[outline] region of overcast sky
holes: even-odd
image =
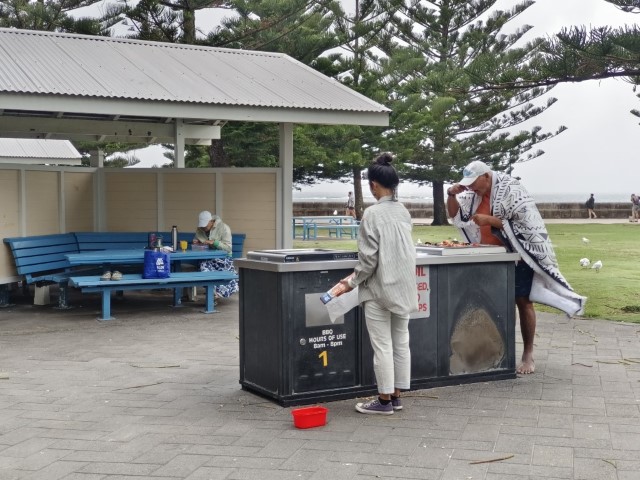
[[[535,118],[528,126],[539,125],[545,130],[554,130],[562,124],[569,130],[538,146],[546,152],[543,156],[515,167],[514,174],[521,177],[524,184],[533,193],[543,194],[566,193],[572,194],[595,193],[595,197],[620,193],[622,201],[628,199],[630,193],[640,191],[640,168],[638,160],[640,153],[640,119],[628,113],[634,108],[640,109],[640,101],[629,84],[621,80],[608,80],[559,85],[549,94],[559,99],[549,110]],[[527,24],[535,26],[522,40],[526,41],[556,32],[562,28],[577,25],[592,27],[605,25],[616,26],[638,22],[640,16],[623,12],[603,0],[538,0],[526,12],[520,15],[513,26]],[[215,26],[221,15],[228,14],[219,11],[199,12],[196,26],[205,33]],[[162,162],[160,149],[153,149],[137,155],[143,161],[140,167]],[[516,4],[516,0],[498,0],[496,7],[506,9]],[[352,10],[356,0],[344,0],[345,8]],[[330,190],[349,188],[339,184]]]

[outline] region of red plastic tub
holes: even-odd
[[[311,428],[326,425],[326,417],[328,409],[324,407],[315,406],[313,407],[308,407],[296,409],[291,411],[293,418],[295,427],[301,429]]]

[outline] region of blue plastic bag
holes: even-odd
[[[166,278],[170,277],[170,254],[165,252],[150,250],[146,250],[144,253],[144,260],[143,279],[149,279]]]

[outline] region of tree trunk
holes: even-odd
[[[362,186],[361,169],[358,167],[354,167],[352,171],[353,178],[354,182],[354,191],[355,201],[356,217],[359,221],[362,217],[364,206],[363,195],[362,190]]]
[[[222,139],[214,139],[209,149],[210,164],[212,168],[219,167],[229,167],[230,163],[229,159],[224,150],[224,147]]]
[[[195,11],[190,9],[184,9],[182,13],[183,13],[183,43],[188,44],[194,44],[196,37],[195,15]]]
[[[444,181],[434,181],[432,189],[433,193],[433,219],[432,226],[440,226],[449,225],[445,202],[444,199]]]

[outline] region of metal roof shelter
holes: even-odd
[[[220,137],[220,129],[228,121],[270,122],[280,124],[280,165],[283,180],[282,201],[284,224],[291,215],[291,193],[293,170],[293,123],[387,126],[390,110],[284,54],[143,41],[115,38],[0,28],[0,137],[147,143],[172,143],[175,147],[175,167],[184,167],[184,143],[206,144]]]
[[[59,165],[81,165],[82,156],[76,149],[70,141],[66,140],[19,139],[5,138],[0,138],[0,163],[38,164]]]

